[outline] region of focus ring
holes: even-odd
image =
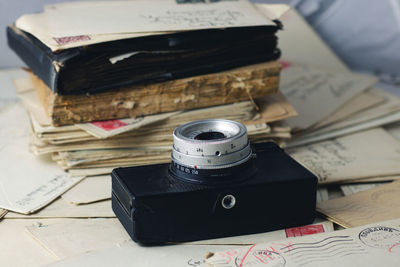
[[[204,120],[191,122],[180,126],[174,132],[174,142],[172,154],[172,160],[180,164],[191,168],[210,169],[226,168],[242,164],[250,158],[252,153],[247,136],[247,128],[242,124],[234,121],[219,119],[214,119],[210,120]]]

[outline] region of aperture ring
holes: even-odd
[[[251,157],[252,151],[249,144],[241,150],[221,156],[216,155],[210,156],[198,156],[181,153],[173,149],[171,156],[172,160],[184,166],[200,169],[213,169],[226,168],[238,165],[246,161]]]

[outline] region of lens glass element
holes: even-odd
[[[194,137],[195,140],[213,140],[225,138],[225,135],[223,133],[214,131],[210,131],[208,132],[204,132],[199,134]]]

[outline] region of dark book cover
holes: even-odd
[[[189,31],[111,41],[53,52],[45,45],[33,36],[13,26],[7,28],[8,45],[27,65],[54,93],[62,95],[92,93],[114,89],[135,84],[142,84],[158,82],[222,71],[248,65],[277,59],[281,55],[277,45],[277,38],[275,34],[279,28],[279,24],[276,26],[237,27],[233,28]],[[110,59],[123,55],[128,55],[117,62]]]

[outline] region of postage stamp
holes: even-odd
[[[286,237],[296,237],[300,236],[309,235],[317,233],[323,233],[325,232],[324,228],[322,224],[317,224],[313,225],[308,225],[304,226],[296,227],[285,229]]]

